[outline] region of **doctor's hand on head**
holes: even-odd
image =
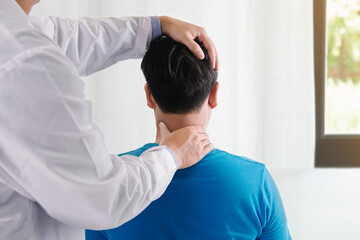
[[[187,46],[193,53],[196,56],[200,59],[204,59],[205,56],[200,46],[194,41],[197,39],[202,42],[204,46],[208,52],[211,64],[216,71],[219,67],[219,61],[217,51],[214,44],[208,35],[205,29],[201,27],[176,19],[166,16],[159,16],[160,21],[162,33],[169,36],[176,41],[181,43]]]
[[[210,142],[204,126],[200,125],[196,126],[192,126],[186,127],[170,132],[166,125],[162,122],[159,123],[160,133],[160,145],[165,145],[173,151],[176,156],[178,160],[178,168],[181,169],[189,167],[195,164],[201,160],[207,154],[215,148]]]

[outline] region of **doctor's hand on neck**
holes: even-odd
[[[29,14],[33,6],[39,2],[41,0],[16,0],[16,1],[24,11],[27,14]]]
[[[176,156],[178,160],[178,168],[181,169],[189,167],[197,163],[207,154],[214,148],[210,142],[204,126],[200,125],[196,126],[192,126],[186,127],[170,132],[166,125],[162,122],[159,123],[160,135],[160,145],[165,145],[173,151]]]

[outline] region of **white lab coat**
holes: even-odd
[[[152,201],[159,197],[165,190],[176,170],[176,160],[172,153],[164,146],[150,149],[140,157],[110,155],[105,147],[102,135],[91,119],[91,105],[84,97],[84,84],[78,74],[85,75],[101,70],[123,59],[142,57],[151,38],[151,29],[150,18],[111,18],[100,20],[89,19],[69,20],[57,18],[39,19],[29,19],[14,0],[0,0],[0,240],[68,240],[84,238],[83,228],[96,229],[104,229],[116,227],[136,216]]]

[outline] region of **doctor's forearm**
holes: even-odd
[[[161,196],[170,182],[176,170],[176,166],[170,153],[164,148],[160,148],[144,154],[140,159],[133,156],[123,156],[120,158],[115,155],[111,156],[114,167],[112,173],[108,176],[101,178],[101,169],[91,171],[89,168],[83,170],[83,174],[79,175],[77,170],[80,166],[73,165],[73,170],[68,169],[67,175],[62,176],[62,168],[55,163],[46,163],[50,171],[55,173],[48,174],[46,168],[39,172],[33,169],[34,173],[39,176],[26,183],[28,189],[32,186],[39,186],[42,184],[36,181],[47,178],[45,186],[39,189],[35,188],[31,189],[31,194],[34,198],[50,216],[74,227],[92,229],[96,230],[107,229],[116,227],[130,220],[136,216],[148,206],[153,201]]]

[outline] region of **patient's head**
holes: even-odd
[[[190,51],[187,47],[177,42],[166,36],[162,36],[151,43],[150,47],[143,59],[141,67],[147,82],[145,88],[148,106],[154,110],[157,122],[164,121],[171,130],[190,125],[202,124],[206,125],[210,115],[210,110],[217,105],[217,101],[216,97],[218,85],[217,81],[217,73],[212,67],[207,52],[203,46],[201,46],[205,54],[205,59],[200,60],[194,55]]]

